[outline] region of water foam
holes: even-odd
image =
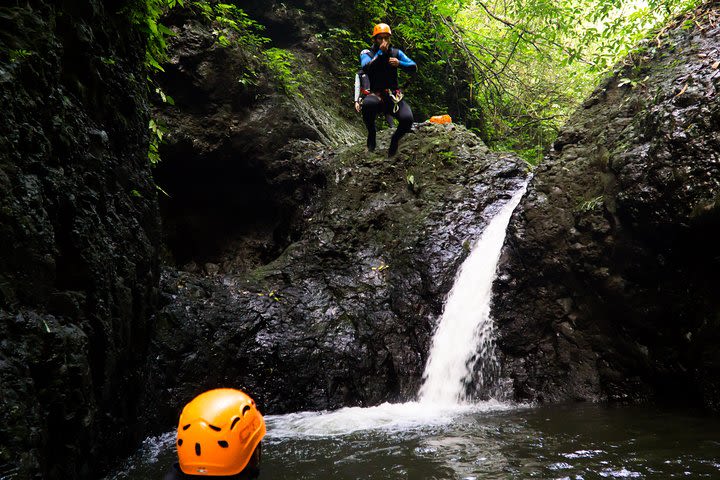
[[[438,404],[430,405],[418,402],[411,402],[400,404],[385,403],[374,407],[348,407],[333,411],[314,411],[294,413],[283,415],[271,415],[265,416],[269,438],[316,437],[326,437],[348,435],[358,431],[379,430],[394,432],[450,424],[459,416],[466,414],[505,411],[517,408],[513,405],[493,400],[489,401],[463,405],[453,404]]]

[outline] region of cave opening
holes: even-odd
[[[276,183],[266,170],[267,159],[259,158],[251,152],[239,152],[220,149],[211,154],[198,156],[188,141],[161,148],[162,161],[155,171],[156,182],[168,195],[159,194],[165,244],[169,255],[167,261],[182,269],[190,271],[202,270],[206,273],[239,273],[273,261],[299,234],[293,226],[299,210],[297,202],[292,202],[293,194],[284,190],[293,187]]]

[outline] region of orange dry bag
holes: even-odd
[[[446,114],[442,115],[440,115],[431,117],[428,122],[439,124],[443,124],[452,123],[452,120],[450,116]]]

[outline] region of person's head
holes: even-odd
[[[180,416],[177,432],[177,449],[180,469],[188,475],[222,476],[236,475],[246,468],[258,468],[260,457],[260,443],[266,432],[265,423],[254,402],[250,397],[240,390],[223,388],[207,391],[197,396],[185,406]]]
[[[389,41],[392,34],[391,28],[386,23],[380,23],[374,26],[373,33],[372,37],[375,43],[379,45],[385,40]]]

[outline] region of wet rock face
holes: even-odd
[[[663,39],[661,48],[653,43],[630,64],[601,85],[571,119],[555,144],[555,150],[538,169],[509,227],[493,311],[498,324],[506,374],[514,380],[515,394],[520,399],[558,401],[575,399],[633,401],[655,398],[678,400],[720,409],[720,356],[716,347],[720,338],[720,301],[715,280],[720,263],[716,242],[720,229],[720,70],[717,60],[720,49],[720,29],[710,20],[718,16],[717,8],[704,11],[693,29],[677,27]]]
[[[295,224],[305,203],[323,181],[311,165],[286,167],[292,155],[290,143],[295,140],[321,141],[330,147],[354,143],[362,139],[359,119],[352,120],[352,85],[348,85],[348,102],[336,102],[337,92],[332,85],[322,81],[328,74],[317,62],[315,47],[307,46],[290,50],[298,64],[292,67],[299,77],[304,78],[302,94],[285,92],[261,58],[264,54],[235,46],[223,47],[216,42],[211,28],[192,16],[180,14],[167,22],[177,33],[170,43],[171,57],[158,81],[166,93],[174,98],[174,105],[156,104],[156,113],[168,130],[166,142],[161,148],[162,161],[156,171],[156,180],[170,196],[161,196],[164,235],[172,257],[171,262],[189,271],[205,269],[206,262],[216,266],[221,272],[238,273],[269,262],[297,237]],[[295,29],[312,31],[301,17],[285,19],[293,24]]]
[[[157,295],[158,213],[147,158],[147,110],[143,67],[143,39],[118,12],[126,7],[125,2],[65,2],[62,11],[50,2],[12,2],[22,6],[0,7],[0,108],[3,128],[0,139],[0,478],[97,478],[97,469],[134,442],[132,420],[137,415],[137,368],[147,345],[147,322]]]
[[[166,305],[159,315],[147,382],[156,386],[147,399],[148,416],[162,428],[176,421],[180,406],[204,389],[228,385],[252,392],[264,413],[330,408],[412,398],[417,391],[427,355],[430,337],[457,269],[469,246],[498,208],[507,201],[525,178],[524,162],[513,156],[491,154],[478,138],[461,127],[423,125],[403,139],[399,156],[389,159],[383,154],[368,154],[360,144],[334,153],[317,143],[314,151],[305,142],[284,165],[284,174],[294,176],[309,165],[323,175],[325,186],[302,209],[299,238],[288,246],[275,261],[242,274],[208,276],[165,270],[162,287]],[[388,131],[379,135],[379,151],[388,147]]]

